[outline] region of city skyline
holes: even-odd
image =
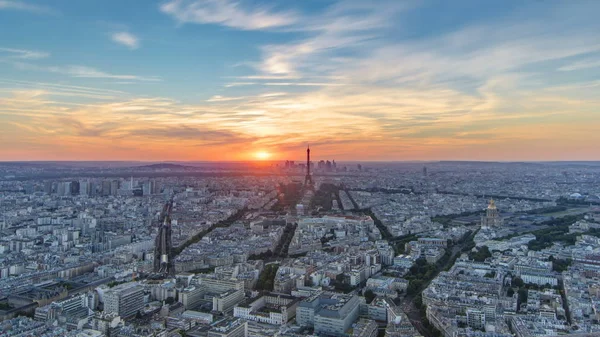
[[[0,161],[47,160],[201,161],[300,160],[308,143],[315,149],[314,162],[325,158],[341,161],[425,161],[448,160],[527,161],[600,160],[596,146],[600,138],[600,102],[597,94],[600,87],[600,24],[594,14],[600,10],[600,2],[508,1],[494,4],[471,1],[305,1],[301,2],[209,0],[129,1],[89,1],[84,3],[2,0],[0,8],[0,84]]]

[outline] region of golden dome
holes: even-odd
[[[492,199],[490,199],[488,207],[488,209],[496,209],[495,201]]]

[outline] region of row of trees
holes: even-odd
[[[511,282],[511,286],[507,291],[507,296],[511,297],[514,296],[515,291],[514,288],[517,288],[518,296],[517,305],[517,309],[518,311],[522,303],[527,303],[528,291],[523,280],[520,277],[516,276],[512,278]]]
[[[399,236],[390,241],[390,243],[392,246],[394,250],[396,255],[403,254],[405,253],[405,249],[406,243],[410,242],[411,241],[417,240],[417,236],[413,234],[409,234],[407,235]]]
[[[436,193],[441,194],[459,195],[470,196],[474,196],[480,198],[488,198],[486,199],[492,198],[498,200],[504,199],[519,200],[538,202],[549,202],[553,200],[537,198],[524,197],[508,196],[503,195],[483,194],[476,194],[464,193],[448,191],[443,191],[436,189]]]
[[[447,270],[452,266],[460,254],[452,254],[451,244],[443,256],[434,264],[429,264],[423,256],[417,259],[404,278],[410,281],[407,291],[407,295],[411,295],[418,294],[426,284],[428,284],[438,273],[445,265]],[[475,245],[473,239],[476,233],[468,230],[460,241],[463,246],[461,252],[469,252]]]
[[[558,272],[563,272],[567,270],[568,268],[572,263],[572,259],[557,259],[552,256],[550,256],[548,260],[552,262],[552,267],[553,271]]]
[[[311,200],[310,205],[311,209],[316,209],[320,207],[322,210],[329,211],[332,209],[332,200],[339,200],[339,192],[340,188],[337,185],[325,183],[320,186],[320,188],[315,193]],[[341,207],[341,203],[337,202]]]
[[[532,232],[536,237],[536,239],[528,242],[528,249],[538,251],[552,246],[556,242],[562,242],[567,245],[574,245],[576,241],[576,237],[581,234],[575,233],[569,233],[569,226],[583,218],[583,215],[575,215],[571,216],[567,216],[543,222],[542,224],[550,227]]]
[[[279,268],[279,264],[267,264],[259,276],[255,289],[261,291],[273,291],[274,285],[274,280],[276,276],[277,272]]]
[[[415,192],[412,188],[413,187],[404,187],[393,189],[383,188],[377,187],[374,187],[370,188],[353,188],[353,190],[358,191],[362,191],[374,193],[396,194],[420,194],[419,192]]]
[[[600,202],[594,201],[589,201],[576,199],[572,199],[563,197],[561,197],[556,200],[557,204],[562,205],[568,205],[583,206],[596,205],[600,205]]]
[[[423,328],[427,329],[427,332],[428,330],[430,336],[437,337],[441,337],[443,336],[441,332],[436,327],[431,324],[427,318],[426,311],[426,307],[422,302],[422,296],[423,295],[419,294],[415,297],[413,304],[414,303],[415,307],[419,310],[419,316],[420,320],[423,324]]]
[[[448,250],[441,259],[434,264],[428,263],[424,257],[418,258],[405,276],[403,277],[409,281],[409,284],[407,290],[407,295],[413,295],[419,293],[425,285],[435,277],[443,265],[448,262],[451,256]]]
[[[563,212],[567,210],[568,208],[564,206],[551,206],[549,207],[539,208],[531,210],[524,212],[524,214],[533,215],[538,215],[550,213],[554,213]]]
[[[218,222],[214,224],[208,228],[198,233],[193,236],[188,240],[181,245],[175,248],[173,248],[173,252],[174,256],[179,255],[183,250],[191,245],[200,241],[205,235],[209,233],[216,228],[221,227],[228,227],[235,222],[241,219],[247,212],[247,208],[239,210],[235,213],[227,218]]]
[[[450,225],[453,220],[462,217],[464,217],[483,214],[483,211],[479,210],[477,211],[467,211],[460,213],[445,215],[439,215],[431,218],[432,222],[435,222],[440,223],[446,226]]]
[[[284,230],[284,232],[278,243],[278,244],[275,248],[274,252],[270,250],[257,254],[251,254],[248,259],[251,260],[261,260],[280,257],[283,258],[287,257],[288,252],[290,243],[293,238],[295,231],[297,227],[297,224],[287,224]]]
[[[365,215],[367,215],[371,217],[374,221],[375,226],[380,230],[383,239],[387,240],[391,240],[394,238],[393,236],[386,226],[378,219],[370,208],[369,209],[363,210]]]
[[[298,202],[302,196],[302,183],[297,182],[293,182],[288,184],[280,184],[278,187],[278,199],[276,203],[272,206],[271,211],[283,211],[287,209],[285,208],[295,207]]]

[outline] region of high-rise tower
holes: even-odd
[[[171,237],[172,233],[171,220],[171,213],[173,205],[173,200],[171,199],[164,206],[160,216],[159,231],[156,237],[155,241],[154,264],[154,272],[162,274],[166,276],[171,276],[175,273],[172,249],[172,244]]]
[[[314,185],[310,171],[311,164],[310,163],[310,148],[308,145],[307,150],[307,161],[306,166],[307,168],[305,180],[305,186],[310,186],[312,187]]]

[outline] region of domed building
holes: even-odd
[[[486,215],[482,216],[481,220],[481,224],[482,228],[486,228],[497,227],[503,226],[504,222],[502,217],[500,217],[499,212],[497,208],[493,199],[490,199],[489,205],[486,210]]]

